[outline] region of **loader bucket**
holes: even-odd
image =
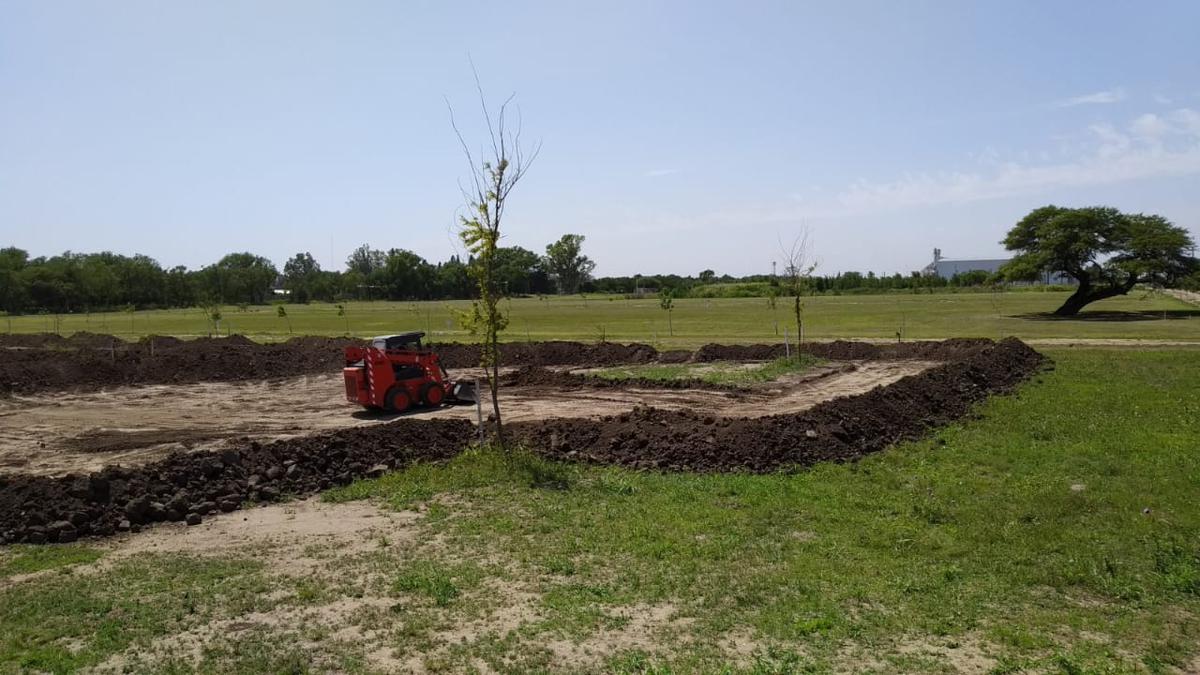
[[[468,403],[474,403],[478,401],[478,397],[476,387],[473,382],[465,381],[459,381],[454,384],[452,388],[452,399],[457,402]]]

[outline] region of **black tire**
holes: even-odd
[[[429,407],[438,407],[442,405],[446,398],[446,393],[444,388],[437,383],[431,382],[422,387],[421,392],[421,400],[423,404]]]
[[[396,413],[405,412],[412,404],[411,398],[406,390],[402,387],[393,387],[388,393],[386,397],[386,409],[391,412]]]

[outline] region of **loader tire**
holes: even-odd
[[[429,407],[438,407],[444,402],[446,395],[445,390],[442,386],[435,383],[429,383],[424,386],[421,393],[422,402]]]
[[[386,409],[391,412],[396,413],[402,412],[408,409],[412,402],[410,396],[404,388],[397,387],[390,390],[386,397]]]

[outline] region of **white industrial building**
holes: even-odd
[[[977,271],[981,271],[991,274],[998,272],[1003,265],[1007,263],[1012,259],[951,259],[943,257],[941,249],[936,247],[933,251],[933,261],[922,270],[922,276],[937,276],[948,280],[957,274]],[[1040,283],[1068,285],[1075,283],[1073,279],[1064,275],[1055,273],[1046,273]]]

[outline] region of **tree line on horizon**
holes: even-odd
[[[26,251],[13,247],[0,249],[0,309],[10,315],[188,307],[210,305],[262,304],[277,300],[291,303],[336,302],[351,300],[428,300],[473,299],[478,291],[468,272],[472,261],[453,256],[435,264],[406,249],[379,250],[363,244],[348,257],[344,271],[324,270],[309,252],[298,253],[286,261],[281,271],[267,258],[247,252],[231,253],[212,264],[193,271],[181,266],[165,268],[149,256],[67,252],[57,256],[30,258]],[[638,295],[668,290],[676,297],[769,297],[779,284],[771,275],[730,276],[706,270],[692,276],[668,274],[592,278],[593,262],[581,252],[583,236],[567,235],[548,247],[543,257],[518,246],[497,249],[498,283],[506,296],[594,293]],[[988,282],[988,274],[974,271],[949,280],[911,275],[848,272],[830,276],[814,276],[807,280],[809,293],[884,291],[979,286]]]
[[[478,287],[469,274],[473,260],[454,257],[434,264],[405,249],[378,250],[363,244],[348,257],[344,271],[323,270],[310,253],[297,253],[279,270],[268,258],[246,252],[228,254],[213,264],[193,271],[181,266],[165,269],[149,256],[67,252],[57,256],[30,258],[27,252],[15,247],[0,249],[0,310],[10,315],[226,305],[261,304],[275,300],[296,303],[360,300],[426,300],[475,299]],[[583,235],[568,234],[546,247],[545,256],[517,246],[496,249],[497,284],[504,296],[592,293],[635,295],[669,293],[672,298],[701,297],[771,297],[781,294],[781,279],[768,274],[735,277],[708,269],[691,276],[673,274],[593,277],[594,263],[582,253]],[[918,273],[883,275],[855,272],[804,277],[803,294],[826,294],[888,292],[923,292],[946,288],[996,288],[1021,275],[1009,273],[966,272],[947,279]],[[1178,287],[1200,291],[1200,271],[1179,280]],[[1019,256],[1015,261],[1037,272],[1048,266]]]
[[[127,256],[110,252],[90,253],[67,252],[56,256],[30,258],[28,252],[16,247],[0,248],[0,310],[11,315],[47,312],[64,313],[126,309],[146,309],[238,304],[263,304],[276,299],[299,304],[315,301],[472,299],[477,291],[469,272],[474,260],[452,256],[444,262],[431,263],[412,251],[401,249],[379,250],[363,244],[348,257],[344,271],[323,270],[311,253],[301,252],[288,259],[281,270],[265,257],[247,252],[230,253],[215,263],[192,271],[181,265],[167,269],[146,255]],[[568,234],[548,246],[543,256],[518,246],[498,248],[496,258],[500,287],[506,295],[573,294],[592,282],[593,262],[582,253],[583,235]]]

